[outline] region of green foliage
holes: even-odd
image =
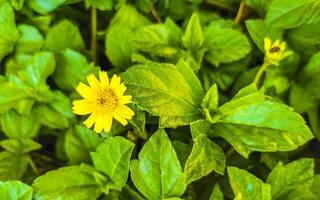
[[[318,200],[320,195],[319,155],[320,145],[320,0],[89,0],[0,0],[0,200],[152,200],[302,200]],[[116,74],[121,78],[125,91],[115,90],[111,92],[133,96],[128,105],[135,113],[125,126],[117,121],[127,110],[123,109],[117,113],[110,132],[95,133],[88,125],[87,115],[80,116],[73,113],[74,100],[81,100],[78,84],[82,82],[91,86],[95,84],[88,76],[93,73],[100,80],[99,71],[106,71],[110,81],[117,82],[112,76]],[[285,58],[277,65],[264,65],[265,54],[281,53],[282,48],[293,53]],[[91,95],[84,113],[101,112],[93,109],[97,104]],[[271,48],[265,49],[265,37],[276,43]],[[99,87],[94,91],[103,94],[105,88]],[[99,102],[108,102],[109,99],[99,98]],[[280,40],[285,46],[277,48]]]

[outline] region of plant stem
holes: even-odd
[[[96,56],[97,44],[97,39],[96,35],[97,29],[97,12],[96,8],[92,7],[91,10],[91,43],[90,47],[91,51],[91,55],[93,59],[94,62],[98,61],[96,60]]]
[[[162,23],[162,21],[154,5],[153,4],[151,10],[153,15],[158,22],[158,23]]]
[[[244,0],[242,0],[239,7],[238,12],[235,18],[235,22],[238,24],[240,23],[245,14],[245,5]]]
[[[315,108],[313,108],[307,111],[307,115],[309,120],[310,126],[313,133],[317,140],[320,141],[320,128],[319,123],[320,123],[318,110],[316,106]]]
[[[232,147],[230,147],[225,154],[225,157],[228,158],[229,157],[234,153],[235,149]]]
[[[36,175],[39,175],[39,172],[36,166],[31,157],[30,156],[29,163],[32,169]]]
[[[258,87],[258,85],[262,76],[264,72],[267,68],[269,65],[268,63],[264,62],[260,68],[259,69],[256,75],[255,76],[253,83]]]
[[[226,10],[230,10],[235,11],[235,10],[234,8],[219,1],[213,0],[207,0],[206,2],[209,4],[213,5]]]

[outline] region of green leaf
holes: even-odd
[[[50,102],[50,104],[39,104],[36,108],[39,116],[42,116],[40,120],[42,124],[55,129],[63,129],[68,128],[71,122],[74,122],[75,118],[75,117],[72,111],[72,108],[70,99],[61,92],[59,91],[53,91],[52,94],[53,98]],[[45,113],[45,115],[42,114]]]
[[[131,141],[127,140],[122,137],[109,137],[97,148],[96,152],[92,152],[91,155],[95,168],[101,172],[109,177],[111,181],[114,185],[117,190],[121,191],[121,189],[126,183],[128,178],[129,170],[129,166],[130,160],[134,145]]]
[[[27,2],[30,8],[31,8],[35,11],[41,14],[46,14],[53,11],[54,10],[65,2],[67,0],[28,0]],[[64,33],[66,33],[65,31]]]
[[[225,162],[225,158],[224,153],[220,147],[212,141],[205,136],[206,135],[201,134],[193,140],[193,147],[191,152],[187,160],[184,168],[185,180],[187,184],[197,180],[207,175],[213,171],[213,170],[220,174],[224,174]]]
[[[15,46],[17,52],[22,53],[34,53],[38,51],[43,47],[44,43],[44,39],[39,30],[32,26],[27,24],[20,24],[18,27],[19,32],[20,30],[21,36],[17,41],[16,46],[16,48]]]
[[[54,55],[50,52],[39,52],[35,54],[34,55],[27,64],[27,66],[25,70],[19,72],[19,75],[20,79],[36,89],[38,89],[47,85],[46,83],[46,79],[52,74],[55,68],[55,62]]]
[[[10,5],[10,4],[6,2],[0,4],[0,25],[1,23],[0,30],[0,61],[8,54],[13,51],[14,43],[18,40],[19,36],[19,32],[16,26],[15,21],[14,11]]]
[[[218,102],[219,98],[218,89],[216,84],[215,84],[211,86],[211,87],[207,92],[204,97],[202,102],[201,107],[204,108],[208,109],[209,111],[212,110],[216,109],[218,106]]]
[[[8,151],[2,151],[0,154],[0,180],[4,181],[5,180],[10,180],[21,179],[25,172],[26,172],[30,157],[28,154],[15,154]]]
[[[185,189],[184,178],[181,166],[174,150],[166,133],[163,129],[159,129],[149,140],[143,147],[139,154],[139,160],[133,160],[130,165],[131,178],[138,189],[146,198],[151,199],[161,199],[173,197],[179,197],[183,194]]]
[[[129,68],[122,76],[126,85],[128,88],[128,94],[133,95],[135,101],[144,109],[156,116],[160,116],[160,127],[172,127],[180,125],[186,125],[193,121],[198,120],[201,116],[198,107],[202,100],[203,94],[201,87],[197,86],[200,84],[197,78],[189,67],[183,64],[176,66],[169,64],[161,64],[152,63],[145,65],[137,65]]]
[[[245,0],[245,4],[260,14],[260,16],[263,16],[265,13],[270,2],[269,0]]]
[[[71,166],[65,167],[50,171],[44,175],[37,178],[32,185],[34,189],[34,198],[37,200],[67,199],[70,200],[96,200],[102,192],[103,189],[106,183],[105,177],[97,172],[96,172],[94,168],[88,165],[82,164],[79,166]]]
[[[0,116],[2,117],[1,118],[1,124],[3,131],[9,138],[18,139],[32,138],[36,136],[40,130],[40,126],[41,126],[39,117],[36,112],[32,111],[30,114],[26,115],[19,114],[17,111],[11,110]]]
[[[320,175],[318,174],[316,175],[314,175],[314,180],[311,190],[312,188],[312,192],[317,196],[319,196],[320,194],[320,189],[319,191],[320,185]]]
[[[204,41],[204,39],[203,35],[199,18],[197,14],[195,12],[191,17],[189,21],[185,32],[183,36],[182,37],[182,42],[183,44],[188,50],[195,51],[201,48]]]
[[[259,92],[252,93],[248,95],[244,89],[236,95],[233,100],[220,107],[218,112],[221,113],[216,122],[212,127],[212,131],[226,139],[239,153],[245,157],[247,157],[251,151],[271,152],[280,151],[288,151],[293,150],[305,143],[313,137],[311,132],[301,116],[294,112],[293,112],[291,108],[273,99],[266,97]]]
[[[220,188],[219,184],[215,184],[215,185],[212,192],[210,196],[210,199],[208,200],[224,200],[224,196]]]
[[[15,8],[15,10],[21,11],[20,10],[22,9],[24,2],[24,0],[10,0],[11,6]]]
[[[266,24],[274,27],[283,28],[291,28],[295,27],[311,22],[318,13],[320,8],[320,2],[317,0],[276,0],[271,3],[268,10],[266,17]]]
[[[236,168],[237,167],[228,167],[228,174],[231,186],[233,191],[235,195],[235,200],[271,200],[271,192],[270,185],[262,182],[262,181],[253,175],[244,170]]]
[[[149,53],[153,55],[164,57],[171,57],[175,56],[178,52],[179,51],[179,47],[177,45],[180,41],[176,39],[175,33],[165,24],[153,24],[155,25],[150,25],[142,28],[137,31],[133,39],[136,46],[139,50]]]
[[[2,199],[9,200],[32,200],[33,190],[31,187],[19,181],[8,181],[6,182],[0,182],[0,195]]]
[[[286,165],[284,165],[280,162],[274,167],[272,171],[269,175],[267,181],[271,186],[272,195],[272,199],[277,200],[290,200],[307,199],[306,196],[310,190],[313,183],[314,167],[314,163],[313,159],[304,158],[299,160],[294,161]]]
[[[101,142],[102,141],[98,134],[97,134],[90,129],[87,128],[83,126],[77,125],[73,128],[70,128],[66,133],[64,146],[66,154],[69,159],[71,164],[78,164],[82,162],[86,162],[89,163],[91,162],[90,155],[90,151],[95,151]]]
[[[40,144],[36,142],[31,139],[21,139],[23,140],[17,139],[9,139],[5,140],[2,140],[0,143],[1,146],[8,151],[17,154],[21,154],[28,153],[32,151],[40,149],[42,147],[41,144]]]
[[[207,60],[214,65],[217,66],[221,63],[227,63],[231,62],[236,61],[244,57],[250,52],[251,48],[249,43],[247,39],[243,34],[238,31],[228,28],[218,28],[215,26],[209,26],[205,31],[204,36],[205,40],[204,41],[204,45],[208,50],[205,55]]]
[[[266,25],[263,20],[259,19],[257,20],[246,20],[245,24],[252,39],[260,50],[263,52],[264,52],[264,39],[265,37],[269,37],[272,41],[275,41],[282,38],[283,32],[283,30],[277,28],[273,28]]]
[[[56,55],[56,69],[53,76],[54,76],[55,83],[59,86],[58,87],[66,91],[73,91],[81,80],[84,82],[86,80],[86,76],[93,70],[93,66],[89,64],[86,58],[86,57],[75,51],[70,49],[67,49]]]
[[[130,66],[131,62],[131,56],[133,53],[137,53],[137,49],[133,43],[133,36],[137,29],[142,27],[150,23],[149,20],[142,15],[132,6],[125,5],[120,8],[115,16],[112,20],[107,32],[105,40],[105,52],[112,65],[116,67],[123,68]]]
[[[51,28],[48,33],[46,39],[46,48],[47,48],[51,51],[55,52],[59,52],[64,50],[68,48],[79,51],[83,51],[85,49],[85,45],[80,32],[77,26],[67,20],[63,20],[58,23]]]

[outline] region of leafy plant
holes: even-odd
[[[126,0],[0,0],[0,64],[2,68],[0,78],[0,199],[11,200],[96,200],[137,200],[150,199],[177,200],[181,199],[214,200],[230,199],[245,200],[318,200],[320,195],[319,155],[320,149],[320,119],[319,115],[320,91],[320,0]]]

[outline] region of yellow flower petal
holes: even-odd
[[[94,89],[94,90],[99,92],[100,90],[100,83],[94,75],[95,74],[91,74],[87,76],[87,78],[88,82],[92,89]]]
[[[124,84],[120,84],[115,88],[113,90],[115,94],[118,98],[122,96],[123,96],[123,95],[127,88],[126,88]]]
[[[80,115],[85,115],[89,114],[93,112],[95,108],[95,106],[91,101],[84,99],[82,100],[77,100],[73,102],[73,108],[72,108],[74,113]]]
[[[97,94],[89,87],[85,84],[81,82],[80,82],[76,89],[79,94],[84,98],[86,99],[90,99],[92,100],[97,98]]]
[[[127,125],[128,121],[124,118],[123,114],[117,110],[115,110],[112,115],[113,117],[123,125],[125,125],[123,126]]]
[[[106,114],[104,118],[104,129],[106,132],[110,132],[112,125],[113,118],[111,114]]]
[[[104,127],[103,116],[99,115],[98,117],[97,115],[96,121],[94,127],[94,131],[97,133],[101,133]]]
[[[84,125],[85,124],[87,128],[91,128],[94,124],[96,122],[97,116],[96,118],[96,113],[92,113],[87,119],[88,120],[84,121]]]
[[[132,96],[128,95],[126,95],[119,97],[119,99],[118,100],[120,105],[131,103],[132,103]]]
[[[114,91],[117,89],[120,84],[121,80],[121,78],[116,75],[113,75],[112,80],[111,78],[110,88]]]
[[[128,106],[122,105],[118,105],[120,106],[116,109],[123,114],[124,118],[129,119],[133,118],[131,117],[134,116],[134,113]]]
[[[109,88],[109,79],[107,75],[107,72],[103,71],[100,71],[99,73],[99,77],[101,85],[102,88],[104,89]]]

